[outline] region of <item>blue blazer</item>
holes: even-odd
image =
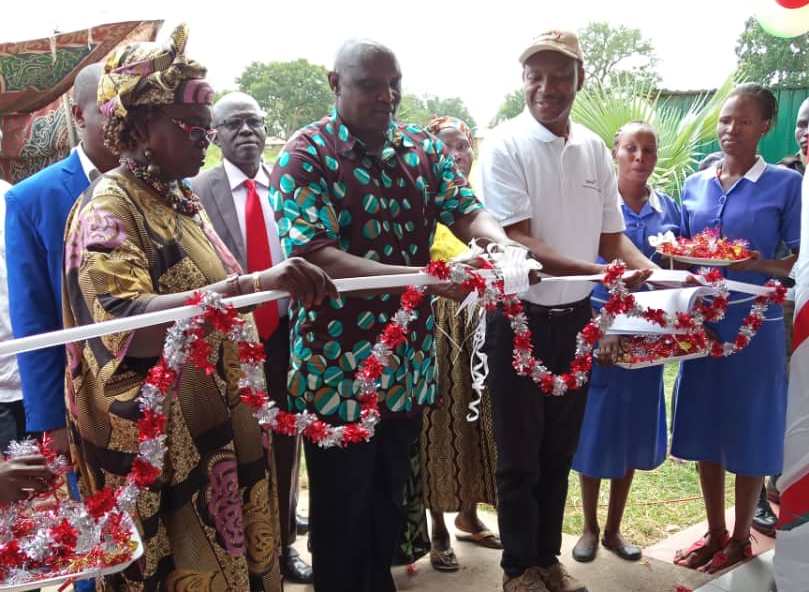
[[[6,215],[5,228],[10,317],[15,338],[61,329],[62,325],[61,277],[63,272],[64,230],[68,214],[75,201],[90,184],[83,170],[78,154],[74,150],[67,158],[52,165],[12,187],[6,194]],[[60,346],[17,355],[22,385],[27,431],[44,431],[64,427],[66,423],[64,381],[66,358],[64,347]]]

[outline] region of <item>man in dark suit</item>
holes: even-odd
[[[222,150],[223,160],[222,164],[198,176],[192,183],[194,191],[198,194],[217,232],[246,272],[264,269],[283,260],[274,213],[268,200],[269,170],[261,160],[266,138],[264,114],[255,99],[243,93],[230,93],[219,100],[213,107],[213,124],[217,131],[215,142]],[[300,449],[300,437],[273,435],[273,445],[277,476],[282,549],[281,571],[287,580],[300,583],[311,583],[312,570],[293,548],[296,532],[296,514]],[[253,313],[267,356],[265,369],[270,395],[279,407],[286,409],[287,403],[286,385],[289,351],[288,300],[260,305]]]
[[[62,329],[62,305],[61,286],[64,246],[64,229],[67,216],[75,201],[88,187],[94,178],[118,165],[118,159],[105,146],[103,138],[103,118],[96,101],[98,83],[103,70],[101,64],[92,64],[81,70],[74,81],[72,115],[82,141],[68,157],[13,186],[6,194],[6,216],[5,225],[10,318],[14,335],[16,338]],[[68,447],[64,385],[64,376],[66,360],[64,347],[54,347],[17,355],[28,432],[49,432],[56,448],[64,454]],[[94,590],[92,581],[76,582],[77,590]],[[74,477],[71,484],[76,496]]]

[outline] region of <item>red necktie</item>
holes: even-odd
[[[267,229],[255,181],[248,179],[243,182],[247,192],[245,213],[247,266],[247,272],[263,271],[273,265]],[[273,301],[259,305],[253,312],[259,335],[263,341],[273,334],[279,323],[278,303]]]

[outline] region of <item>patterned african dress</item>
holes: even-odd
[[[98,582],[102,590],[235,591],[280,591],[278,523],[271,444],[238,396],[238,355],[232,342],[214,343],[215,372],[212,376],[187,365],[167,403],[167,452],[164,473],[158,485],[142,493],[137,502],[137,521],[144,541],[145,555],[124,572]],[[67,223],[63,302],[66,328],[142,313],[153,296],[200,288],[224,278],[239,266],[215,233],[204,212],[193,218],[177,213],[156,193],[127,173],[110,172],[74,206]],[[137,447],[138,393],[147,371],[157,360],[129,357],[126,352],[133,336],[130,331],[69,345],[68,350],[67,404],[72,453],[85,494],[122,483],[128,473]]]
[[[495,477],[496,457],[490,399],[486,390],[479,406],[480,418],[474,422],[467,421],[468,405],[477,398],[471,384],[471,343],[474,326],[467,311],[457,316],[459,304],[449,299],[439,298],[434,302],[437,330],[435,335],[438,381],[438,399],[436,405],[425,410],[421,439],[411,452],[411,475],[405,490],[405,526],[395,557],[398,564],[412,563],[430,551],[426,509],[441,512],[458,512],[464,507],[478,503],[496,504],[496,488]],[[438,225],[431,251],[433,259],[451,259],[468,248],[442,225]]]
[[[394,265],[423,266],[429,262],[431,245],[438,220],[451,227],[455,220],[482,207],[438,139],[419,128],[391,122],[385,144],[378,156],[368,153],[361,141],[353,137],[336,113],[299,131],[279,156],[272,173],[270,195],[278,220],[279,233],[286,256],[300,256],[331,245],[351,254]],[[289,376],[289,393],[292,409],[299,411],[313,407],[320,417],[332,423],[354,422],[361,416],[353,379],[357,366],[369,355],[375,339],[399,307],[399,297],[388,293],[382,295],[333,299],[319,307],[306,308],[295,302],[291,308],[291,356]],[[435,324],[428,299],[417,311],[406,342],[397,347],[383,373],[379,393],[382,418],[417,412],[421,406],[434,404],[436,394],[434,332]]]

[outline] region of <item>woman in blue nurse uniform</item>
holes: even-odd
[[[672,456],[697,461],[708,521],[708,533],[689,548],[677,552],[676,564],[712,573],[751,557],[750,528],[764,475],[777,474],[782,468],[787,386],[782,306],[770,305],[761,329],[744,350],[725,358],[706,358],[684,362],[677,381]],[[777,112],[777,102],[771,91],[750,82],[736,88],[722,106],[716,130],[723,155],[719,164],[687,178],[682,197],[682,234],[690,237],[708,228],[719,228],[722,237],[748,240],[757,257],[728,267],[727,278],[755,284],[789,274],[799,244],[801,176],[793,171],[767,164],[757,153],[758,142],[769,131]],[[749,313],[753,298],[732,292],[726,318],[711,327],[723,342],[734,341],[744,317]],[[732,533],[728,533],[725,521],[725,471],[735,473],[735,520]],[[789,257],[777,260],[775,253],[782,242],[793,251]]]

